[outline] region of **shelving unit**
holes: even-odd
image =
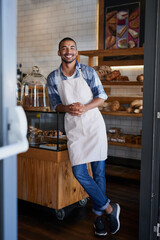
[[[91,67],[95,66],[94,65],[94,57],[98,57],[98,65],[103,63],[103,65],[114,66],[140,65],[144,65],[143,55],[144,57],[144,49],[142,46],[141,48],[125,49],[116,49],[98,50],[80,51],[79,50],[77,59],[80,63],[80,56],[84,56],[88,57],[88,65]],[[141,96],[137,95],[127,96],[129,95],[125,96],[110,95],[111,88],[115,86],[129,86],[127,87],[137,86],[141,88],[141,92],[143,92],[143,82],[133,81],[108,81],[104,79],[106,78],[101,78],[102,85],[104,86],[104,89],[109,97],[108,96],[107,102],[111,102],[116,100],[120,102],[120,104],[129,104],[133,101],[137,99],[137,100],[141,100],[144,98]],[[142,113],[127,113],[126,111],[122,111],[110,112],[101,111],[102,115],[105,115],[119,117],[133,117],[142,118]],[[108,143],[110,146],[121,147],[140,149],[141,149],[141,145],[139,144],[123,143],[117,142],[113,142],[109,141]],[[104,57],[108,59],[105,63],[104,61]]]
[[[120,65],[124,66],[125,65],[143,65],[144,63],[143,57],[144,53],[144,49],[142,46],[141,48],[137,48],[115,49],[97,50],[79,51],[78,54],[77,59],[80,63],[80,55],[85,56],[89,58],[88,61],[88,66],[89,66],[93,67],[94,59],[94,57],[102,58],[104,57],[113,58],[108,60],[107,60],[106,64],[110,66],[115,66]],[[133,59],[138,56],[139,59]],[[130,57],[130,59],[124,59],[128,57]]]

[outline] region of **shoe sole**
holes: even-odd
[[[120,208],[119,204],[115,204],[117,205],[117,213],[116,217],[118,222],[118,229],[117,227],[116,231],[110,233],[113,234],[117,233],[120,228],[120,223],[119,218],[120,212]]]
[[[98,236],[106,236],[107,235],[107,231],[106,233],[99,233],[95,232],[95,235]]]
[[[99,233],[95,231],[95,235],[98,236],[106,236],[107,235],[107,231],[106,233]],[[94,227],[95,229],[95,224]]]

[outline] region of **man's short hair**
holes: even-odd
[[[60,46],[62,42],[66,41],[70,40],[68,41],[73,41],[75,44],[77,50],[77,45],[74,39],[73,39],[69,37],[66,37],[62,39],[59,43],[59,49],[60,51]]]

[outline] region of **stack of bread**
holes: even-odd
[[[114,70],[112,71],[111,67],[107,66],[108,65],[104,65],[102,66],[95,66],[93,67],[101,80],[106,81],[104,80],[109,81],[129,81],[129,80],[128,76],[122,76],[119,70]]]
[[[120,105],[119,101],[112,101],[110,102],[104,102],[102,106],[99,107],[99,110],[108,112],[112,111],[110,112],[116,112],[118,109],[119,111]]]
[[[141,134],[137,135],[133,134],[126,134],[121,132],[121,128],[113,127],[109,129],[107,133],[107,137],[109,142],[127,143],[139,145],[141,144]]]
[[[128,109],[127,107],[127,112],[130,113],[142,113],[143,109],[143,100],[139,100],[137,99],[135,100],[130,103],[130,107]]]
[[[50,138],[56,136],[57,136],[57,130],[41,131],[43,130],[34,127],[30,125],[28,129],[27,137],[30,144],[38,144],[44,142],[42,141],[47,141],[49,138],[50,136]],[[60,136],[64,133],[61,131],[59,131],[59,136]]]

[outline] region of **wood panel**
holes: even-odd
[[[102,115],[118,116],[131,117],[140,117],[141,118],[142,117],[142,113],[127,113],[126,111],[122,111],[110,112],[101,111]]]
[[[35,203],[52,208],[57,209],[63,208],[84,198],[88,196],[73,175],[68,153],[67,150],[59,152],[53,151],[30,148],[27,152],[18,155],[18,198],[24,200]],[[88,169],[91,175],[91,168]]]

